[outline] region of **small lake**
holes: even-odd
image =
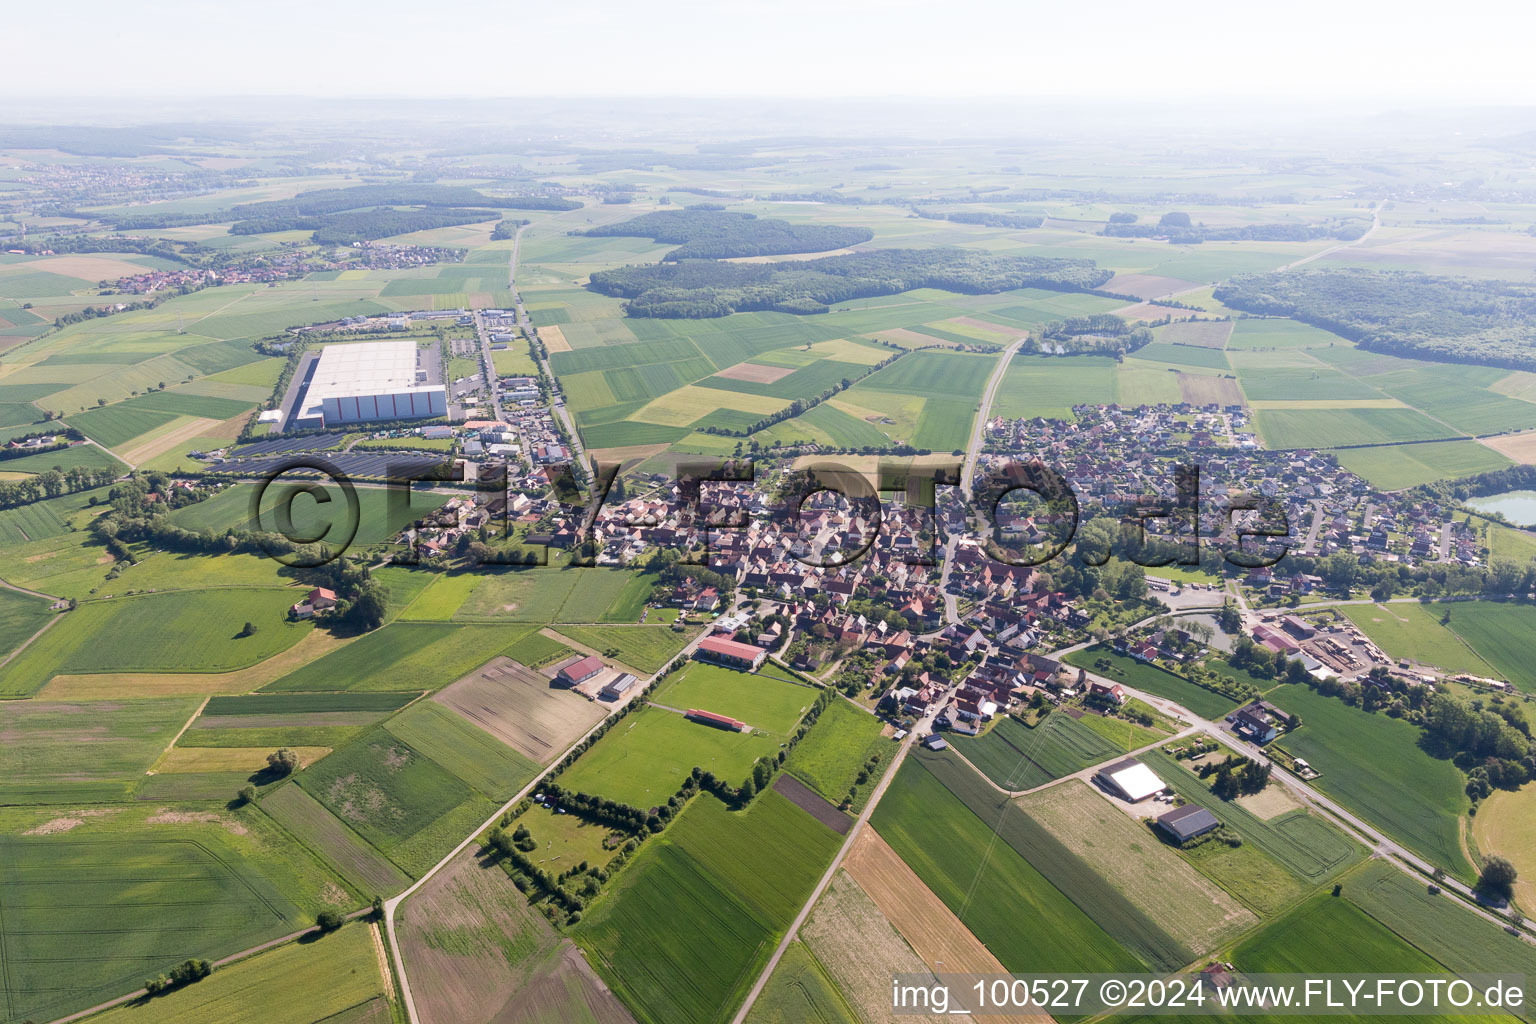
[[[1465,504],[1481,512],[1501,514],[1513,524],[1528,527],[1536,527],[1536,490],[1515,490],[1498,494],[1466,499]]]

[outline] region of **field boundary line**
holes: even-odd
[[[160,766],[179,740],[201,714],[211,699],[211,695],[207,695],[202,701],[197,708],[163,750],[160,755],[146,771],[146,775],[156,775],[156,769]]]
[[[0,659],[0,669],[18,656],[29,646],[51,628],[62,618],[62,614],[54,613],[42,627],[28,638],[3,659]]]

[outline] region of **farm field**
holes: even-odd
[[[792,732],[818,695],[818,691],[762,673],[747,673],[703,662],[695,661],[668,676],[650,697],[651,702],[683,710],[699,708],[747,722],[753,730],[774,733],[785,736]]]
[[[554,687],[547,677],[505,657],[497,658],[436,694],[431,701],[453,712],[508,747],[511,752],[538,766],[551,763],[604,716],[600,707],[567,689]]]
[[[1074,853],[1044,825],[1025,812],[1017,801],[1001,795],[951,751],[935,753],[922,751],[908,759],[925,769],[979,820],[1035,870],[1048,884],[1073,904],[1128,954],[1162,970],[1174,970],[1193,959],[1193,951],[1165,928],[1156,917],[1141,910],[1118,889],[1097,857],[1086,859]]]
[[[999,786],[1012,791],[1032,789],[1095,764],[1110,760],[1122,752],[1121,748],[1064,713],[1053,713],[1033,729],[1010,716],[1002,716],[985,735],[978,738],[954,736],[952,740],[953,747]]]
[[[876,717],[839,700],[833,702],[822,711],[815,724],[791,752],[785,764],[786,769],[831,803],[838,806],[851,789],[856,790],[852,808],[855,812],[861,809],[871,793],[873,784],[896,753],[898,743],[881,735],[885,725]],[[860,786],[857,777],[872,758],[877,766],[868,772],[868,782]]]
[[[7,667],[0,693],[21,696],[35,691],[55,674],[105,672],[213,672],[234,670],[258,663],[298,643],[312,629],[312,624],[285,621],[294,594],[282,590],[230,589],[195,592],[178,592],[83,603],[14,659]],[[259,627],[253,636],[236,637],[248,620]]]
[[[264,746],[252,747],[185,747],[177,746],[166,752],[153,769],[156,775],[189,775],[211,773],[231,773],[248,778],[265,772],[268,767],[267,757],[272,753],[274,748]],[[297,745],[288,747],[298,757],[300,767],[306,767],[330,752],[330,747]]]
[[[50,609],[48,601],[13,591],[0,589],[0,661],[5,658],[46,624],[54,613]]]
[[[991,951],[1008,971],[1097,970],[1138,970],[1142,963],[1098,926],[1011,847],[996,844],[993,832],[918,761],[910,757],[901,768],[877,807],[871,824],[926,884]],[[1022,914],[1037,925],[1026,935],[1015,927]],[[987,893],[983,899],[974,899],[976,892]]]
[[[410,879],[365,839],[335,816],[296,783],[276,788],[261,798],[260,807],[361,892],[394,893],[408,887]]]
[[[1160,751],[1151,751],[1139,757],[1186,801],[1207,808],[1229,827],[1283,866],[1300,880],[1314,886],[1331,879],[1364,857],[1363,849],[1335,827],[1305,810],[1295,810],[1264,820],[1238,803],[1221,800],[1199,779],[1179,762]]]
[[[670,626],[658,625],[609,626],[603,625],[556,625],[556,630],[559,634],[599,652],[614,651],[614,658],[640,672],[649,674],[659,670],[698,634],[698,628],[688,628],[675,632]]]
[[[0,754],[0,804],[44,804],[67,801],[98,802],[124,799],[198,707],[196,699],[177,699],[70,703],[33,700],[7,702]]]
[[[919,956],[845,868],[837,872],[801,928],[798,937],[819,960],[828,976],[862,1021],[884,1020],[890,1009],[890,974],[926,971],[925,957]],[[934,1015],[905,1018],[916,1024],[935,1024],[943,1018]],[[910,870],[886,848],[885,852],[893,868],[904,870],[910,878]],[[937,955],[932,958],[962,965],[965,961],[950,955]],[[939,938],[937,929],[926,929],[921,936],[931,942]],[[947,909],[929,892],[926,899],[947,915]],[[972,946],[985,955],[985,948],[966,932]],[[862,837],[850,853],[850,860],[863,845]]]
[[[1040,416],[1068,419],[1073,404],[1110,404],[1116,400],[1116,362],[1110,357],[1082,356],[1045,358],[1018,354],[1011,360],[996,394],[991,409],[992,414],[1013,418]]]
[[[1256,914],[1266,918],[1278,915],[1301,900],[1309,889],[1295,876],[1252,841],[1235,848],[1219,842],[1207,842],[1183,852],[1183,856],[1198,870],[1230,893]]]
[[[383,487],[358,486],[359,521],[353,544],[364,545],[387,543],[405,525],[444,504],[450,495],[409,491],[410,507],[396,511],[391,509],[392,490]],[[253,529],[250,503],[257,485],[242,483],[227,488],[207,500],[178,509],[171,514],[173,522],[187,529],[221,531],[231,528],[241,532]],[[307,495],[292,499],[291,506],[295,530],[312,535],[327,524],[341,522],[340,517]],[[275,522],[273,510],[285,501],[290,481],[279,478],[263,494],[262,521],[270,527]],[[329,487],[332,505],[339,509],[345,506],[338,488]]]
[[[478,728],[446,706],[433,701],[425,701],[384,723],[385,730],[422,753],[494,801],[501,802],[509,799],[538,773],[538,765],[482,729]]]
[[[85,518],[80,514],[89,507],[90,500],[104,498],[107,492],[101,488],[39,501],[0,511],[0,543],[8,547],[57,536],[68,531],[72,525]]]
[[[626,715],[561,776],[562,787],[605,797],[644,809],[666,802],[696,766],[736,785],[745,778],[757,758],[774,754],[782,743],[777,737],[726,731],[689,720],[679,714],[645,706]]]
[[[465,801],[470,795],[469,787],[424,755],[379,728],[363,734],[296,777],[302,787],[356,831],[386,853]]]
[[[1342,449],[1335,453],[1341,465],[1382,490],[1399,490],[1443,479],[1453,479],[1506,468],[1512,464],[1506,457],[1478,442],[1469,439],[1418,444]]]
[[[1339,445],[1373,444],[1455,438],[1462,432],[1436,422],[1415,409],[1334,408],[1298,410],[1268,409],[1255,412],[1255,424],[1267,447],[1275,449],[1333,448]]]
[[[335,690],[339,687],[351,691],[397,691],[404,687],[437,690],[512,647],[526,635],[526,627],[405,622],[395,622],[374,631],[262,687],[265,693]]]
[[[423,1024],[462,1024],[467,1021],[495,1021],[499,1024],[539,1024],[546,1021],[579,1024],[627,1024],[634,1019],[598,980],[569,939],[564,939],[528,902],[498,865],[481,866],[474,850],[467,850],[410,897],[396,917],[406,971]]]
[[[860,1024],[860,1019],[847,1004],[820,963],[804,944],[796,941],[788,947],[746,1019],[746,1024]]]
[[[133,1003],[109,1011],[96,1019],[107,1024],[206,1024],[209,1020],[228,1024],[309,1024],[353,1011],[360,1014],[373,1007],[381,1022],[389,1019],[384,982],[369,932],[375,925],[357,922],[315,943],[292,943],[221,969],[198,983],[144,1003]]]
[[[1343,338],[1321,329],[1295,321],[1283,319],[1241,319],[1234,322],[1227,349],[1301,349],[1352,345]]]
[[[1324,774],[1313,784],[1430,861],[1465,879],[1473,874],[1458,840],[1460,821],[1467,808],[1463,774],[1451,763],[1433,758],[1418,746],[1419,728],[1381,714],[1370,714],[1295,684],[1285,684],[1268,693],[1268,699],[1289,712],[1301,715],[1305,725],[1283,737],[1279,744],[1295,756],[1303,757]],[[1363,761],[1354,753],[1365,748],[1372,751],[1372,758]]]
[[[1145,822],[1133,819],[1080,781],[1072,780],[1017,800],[1017,806],[1042,825],[1079,858],[1101,866],[1111,881],[1131,902],[1199,956],[1215,951],[1229,938],[1251,927],[1258,920],[1238,901],[1180,859],[1179,855],[1150,832]]]
[[[1454,606],[1447,627],[1494,668],[1497,675],[1506,679],[1526,693],[1536,694],[1536,670],[1527,654],[1527,640],[1536,624],[1536,606],[1527,603],[1483,601],[1477,601]]]
[[[1204,718],[1216,720],[1235,710],[1236,704],[1228,698],[1157,667],[1120,654],[1105,646],[1095,646],[1067,655],[1064,660],[1068,663],[1104,675],[1126,685],[1176,702]],[[1101,670],[1093,666],[1101,657],[1112,663],[1110,668]]]
[[[1515,792],[1497,790],[1482,803],[1478,814],[1473,820],[1473,831],[1480,852],[1503,856],[1515,864],[1520,876],[1516,883],[1516,901],[1524,908],[1536,907],[1536,828],[1536,787],[1528,785]]]
[[[698,796],[661,837],[651,841],[611,888],[593,904],[573,935],[605,979],[646,1024],[715,1021],[738,1004],[840,844],[840,838],[773,791],[761,793],[744,812],[731,812],[709,795]]]
[[[51,1019],[140,986],[145,976],[165,970],[191,956],[218,957],[310,924],[327,899],[354,902],[325,871],[254,812],[188,811],[162,806],[90,809],[84,814],[65,809],[8,809],[0,819],[0,938],[5,956],[4,994],[9,1019]],[[87,931],[93,936],[88,949],[81,949],[80,936]],[[55,895],[62,890],[72,895],[64,904]]]

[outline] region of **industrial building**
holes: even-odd
[[[568,686],[574,686],[594,677],[605,669],[602,661],[597,655],[588,655],[558,671],[558,680]]]
[[[418,352],[426,352],[429,359],[436,359],[436,349],[419,349],[416,341],[388,341],[325,345],[311,372],[292,427],[299,429],[329,428],[341,424],[439,417],[447,415],[446,391],[442,384],[429,382],[439,375],[420,363]]]

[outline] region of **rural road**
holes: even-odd
[[[961,473],[962,492],[968,501],[972,498],[971,481],[983,443],[993,401],[1013,357],[1028,337],[1027,335],[1016,340],[1005,349],[988,383],[977,412]]]
[[[563,393],[559,387],[558,380],[549,362],[547,352],[541,341],[538,358],[544,373],[550,384],[550,395],[551,409],[565,427],[571,441],[573,465],[577,467],[584,465],[584,450],[581,436],[566,407]],[[526,226],[518,228],[509,262],[509,289],[513,295],[517,321],[525,336],[531,338],[534,333],[520,293],[516,286],[516,276],[520,255],[521,239]]]
[[[481,349],[482,363],[482,379],[491,396],[495,421],[504,422],[503,410],[499,390],[499,378],[495,370],[488,329],[485,324],[481,311],[477,309],[473,311],[474,323]]]

